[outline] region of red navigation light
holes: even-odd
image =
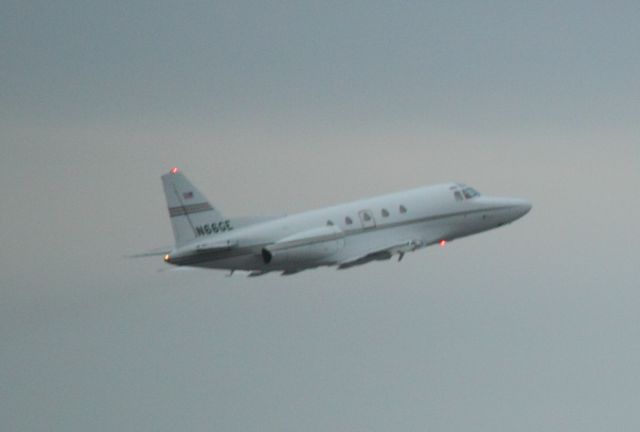
[[[444,239],[439,242],[440,247],[444,247],[446,244],[447,243],[446,240],[444,240]]]
[[[177,167],[173,167],[170,171],[171,174],[175,174],[179,172],[179,169]]]

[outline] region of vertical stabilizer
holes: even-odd
[[[224,219],[221,213],[211,205],[205,197],[177,168],[173,168],[169,173],[162,176],[162,181],[175,240],[176,246],[181,246],[201,236],[212,235],[232,229],[230,223]]]

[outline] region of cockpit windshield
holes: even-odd
[[[463,194],[466,199],[470,199],[480,195],[476,190],[470,187],[467,187],[462,190]]]
[[[474,189],[463,184],[457,184],[450,187],[456,201],[462,201],[467,199],[471,199],[475,197],[480,196],[480,193]]]

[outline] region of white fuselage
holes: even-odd
[[[390,258],[395,252],[400,254],[443,241],[447,241],[495,228],[520,218],[530,210],[531,204],[524,199],[475,196],[460,199],[462,185],[450,183],[435,186],[423,187],[287,216],[266,222],[235,229],[209,237],[198,239],[171,252],[167,260],[173,264],[235,270],[249,270],[260,273],[272,271],[295,272],[314,267]],[[208,252],[206,248],[213,238],[217,245],[228,243],[230,248]]]

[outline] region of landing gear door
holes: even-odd
[[[359,217],[363,228],[372,228],[376,226],[376,223],[373,214],[374,213],[370,210],[363,210],[359,212]]]

